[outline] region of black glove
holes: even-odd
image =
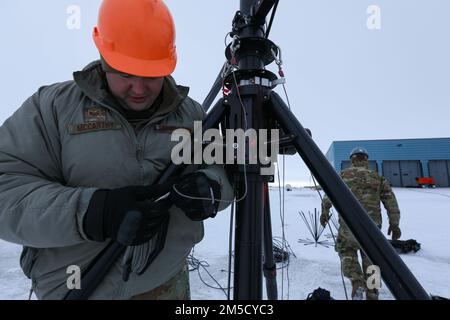
[[[139,245],[149,241],[158,231],[161,225],[169,220],[169,215],[168,211],[172,204],[169,200],[164,200],[153,202],[147,199],[156,197],[157,188],[151,187],[135,186],[137,187],[126,187],[117,189],[107,190],[102,189],[95,191],[90,201],[83,223],[84,231],[91,240],[98,241],[104,241],[108,238],[117,240],[120,227],[126,215],[131,211],[137,211],[143,213],[139,216],[140,221],[137,230],[127,245]]]
[[[392,232],[392,240],[398,240],[401,236],[401,231],[398,225],[390,225],[388,229],[388,235],[391,235]]]
[[[203,172],[194,172],[183,177],[174,185],[174,189],[171,193],[170,197],[174,204],[178,207],[192,220],[197,221],[201,221],[214,216],[217,214],[221,192],[220,186],[216,181],[209,179]],[[203,198],[201,199],[191,199],[193,198]]]

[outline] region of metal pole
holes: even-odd
[[[265,201],[264,206],[264,232],[263,236],[264,250],[264,263],[263,268],[264,276],[266,280],[266,286],[267,296],[269,300],[277,300],[277,287],[276,274],[277,276],[276,267],[276,262],[274,261],[272,229],[271,220],[270,201],[269,196],[268,183],[264,183],[264,197]]]
[[[251,13],[252,8],[257,2],[257,0],[240,0],[240,10],[243,14],[248,15],[252,14]]]
[[[261,165],[249,165],[249,147],[254,141],[250,141],[239,141],[237,152],[243,150],[245,154],[245,164],[240,163],[228,168],[233,171],[235,183],[238,187],[238,199],[242,199],[236,205],[235,261],[234,268],[234,300],[262,300],[262,262],[264,214],[264,184],[267,177],[260,175]],[[247,85],[233,88],[233,92],[224,102],[228,109],[226,128],[236,130],[240,129],[244,130],[253,129],[257,131],[265,127],[266,118],[262,115],[263,97],[267,95],[267,89],[256,85]],[[234,141],[227,141],[228,146]],[[235,154],[235,160],[239,156]]]
[[[205,99],[202,104],[203,109],[207,112],[208,112],[210,107],[216,98],[219,92],[221,91],[222,87],[223,80],[222,76],[223,72],[227,65],[227,63],[225,63],[218,75],[206,98]]]
[[[235,255],[234,300],[262,300],[262,245],[263,223],[263,183],[258,175],[247,175],[247,195],[242,201],[237,203],[236,222],[235,251]],[[239,195],[242,196],[245,191],[245,184],[242,180],[239,185]]]

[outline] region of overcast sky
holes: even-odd
[[[332,141],[341,140],[450,137],[450,0],[281,0],[270,38],[282,48],[287,78],[287,88],[293,111],[303,125],[312,130],[316,142],[323,152],[327,151]],[[26,98],[43,85],[71,79],[72,72],[80,69],[99,56],[91,39],[92,28],[95,24],[100,0],[39,0],[0,0],[0,94],[1,98],[0,123],[10,116]],[[239,7],[239,0],[166,0],[176,22],[179,63],[174,75],[178,83],[191,87],[191,97],[202,102],[224,61],[224,37],[230,30],[232,18]],[[306,166],[296,157],[289,157],[287,162],[288,178],[292,180],[308,180]],[[380,10],[379,29],[369,29],[367,23],[374,15],[366,10],[375,4]],[[75,11],[70,11],[71,5],[80,10],[79,29],[73,19]]]

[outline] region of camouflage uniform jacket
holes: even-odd
[[[396,198],[392,190],[388,181],[384,177],[380,177],[376,172],[369,170],[367,161],[361,161],[359,162],[354,162],[352,166],[342,171],[340,175],[344,181],[365,209],[377,226],[381,227],[382,221],[380,202],[382,202],[387,211],[390,226],[399,226],[400,213]],[[329,198],[325,196],[322,203],[322,212],[328,215],[332,204]],[[342,218],[339,215],[339,222],[340,226],[339,233],[345,233],[349,232],[348,228]]]

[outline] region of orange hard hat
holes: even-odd
[[[176,67],[177,59],[175,41],[175,28],[172,16],[166,5],[160,0],[103,0],[99,12],[98,23],[93,32],[94,42],[104,60],[113,68],[123,73],[143,77],[162,77],[170,75]]]

